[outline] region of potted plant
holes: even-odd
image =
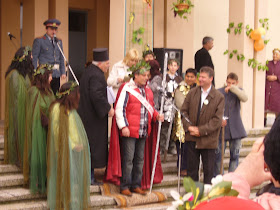
[[[177,15],[177,14],[182,18],[187,19],[187,14],[190,14],[191,12],[192,7],[194,7],[194,6],[191,1],[192,0],[177,0],[177,2],[174,2],[173,5],[172,9],[174,12],[174,17],[178,16]]]

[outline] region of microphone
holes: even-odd
[[[10,38],[11,41],[13,37],[14,38],[16,39],[17,38],[9,32],[7,33]]]
[[[53,37],[54,41],[55,42],[56,42],[57,44],[58,40],[56,36],[56,34],[54,34],[54,39]]]

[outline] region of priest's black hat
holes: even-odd
[[[102,62],[107,61],[109,60],[108,49],[106,48],[97,48],[93,49],[93,61]]]
[[[43,23],[43,24],[48,27],[48,26],[51,27],[57,28],[61,23],[58,19],[49,19],[47,20]]]

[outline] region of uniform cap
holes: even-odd
[[[55,27],[56,28],[62,23],[57,19],[50,19],[46,20],[43,24],[46,26]]]

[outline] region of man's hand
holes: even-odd
[[[247,181],[251,188],[252,187],[262,184],[265,181],[271,180],[272,177],[270,173],[264,170],[264,154],[263,156],[264,149],[263,138],[259,138],[254,144],[251,151],[238,167],[234,173],[235,173],[241,176]]]
[[[197,126],[189,126],[188,131],[189,129],[190,135],[198,137],[200,136],[199,130]]]
[[[164,115],[162,114],[158,114],[160,115],[157,115],[156,119],[159,121],[163,122],[164,120]]]
[[[231,86],[226,86],[225,88],[225,92],[228,93],[230,89]]]
[[[130,136],[130,132],[128,127],[124,127],[123,129],[122,127],[122,135],[125,137],[129,137]]]
[[[64,80],[66,79],[66,74],[62,74],[64,75],[61,75],[61,79]]]
[[[267,75],[267,80],[270,81],[276,81],[278,79],[276,75],[269,75],[268,77]]]
[[[117,78],[117,83],[123,83],[123,79],[121,78]]]
[[[222,123],[221,127],[225,127],[227,124],[227,120],[223,120]]]
[[[113,117],[114,115],[114,110],[115,109],[111,108],[108,114],[109,117]]]

